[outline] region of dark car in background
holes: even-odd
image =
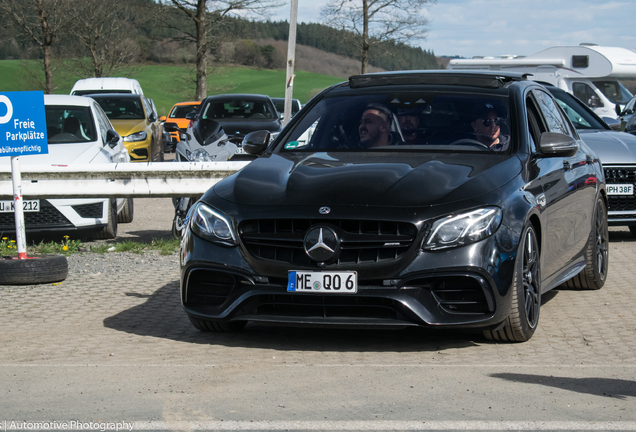
[[[275,97],[271,98],[275,105],[281,119],[282,119],[284,114],[284,110],[285,98],[280,98]],[[292,99],[292,105],[291,103],[292,108],[291,117],[295,116],[299,112],[302,107],[301,102],[297,99]]]
[[[269,96],[253,94],[227,94],[210,96],[201,102],[200,110],[196,113],[187,116],[195,121],[202,119],[213,120],[217,122],[225,132],[231,142],[237,145],[237,150],[232,160],[251,160],[255,157],[245,153],[242,147],[243,138],[250,132],[261,130],[267,130],[274,138],[283,128],[277,111]]]
[[[181,302],[194,327],[202,331],[238,331],[249,321],[290,325],[388,327],[399,328],[414,326],[481,329],[487,338],[504,341],[527,341],[538,326],[542,294],[566,282],[577,289],[600,289],[608,272],[608,236],[605,187],[601,164],[545,88],[519,74],[442,71],[415,71],[361,75],[319,93],[272,143],[269,131],[256,131],[244,137],[244,151],[260,156],[241,170],[213,186],[190,210],[181,243]],[[400,127],[404,115],[414,116],[417,127]],[[491,130],[492,146],[483,143],[484,129]],[[381,137],[381,146],[368,147],[370,136]],[[417,140],[408,139],[415,130]]]
[[[555,98],[570,120],[583,140],[598,156],[604,168],[608,206],[608,220],[610,226],[628,226],[632,235],[636,235],[636,196],[635,192],[636,176],[636,136],[628,133],[613,130],[594,112],[575,96],[557,87],[546,85],[546,87]]]
[[[636,134],[636,96],[634,96],[626,105],[623,111],[619,114],[619,119],[621,122],[621,129],[631,134]]]

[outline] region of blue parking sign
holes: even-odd
[[[36,154],[48,154],[48,146],[46,128],[46,119],[44,105],[44,96],[42,91],[25,91],[23,92],[10,92],[0,93],[0,156],[20,156]]]

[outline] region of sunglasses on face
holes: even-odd
[[[501,126],[504,122],[504,119],[499,117],[498,118],[492,119],[480,119],[480,120],[485,127],[490,127],[493,123],[497,126]]]

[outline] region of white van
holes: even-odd
[[[81,95],[99,93],[119,93],[138,94],[143,95],[143,91],[138,81],[134,79],[119,77],[104,77],[102,78],[91,78],[81,79],[76,82],[71,91],[70,95]]]
[[[446,69],[459,70],[497,70],[533,74],[529,78],[533,80],[547,82],[573,94],[589,106],[601,117],[617,118],[617,112],[621,111],[632,95],[617,79],[636,78],[636,51],[617,47],[603,47],[593,44],[582,44],[578,46],[562,46],[552,47],[527,57],[511,56],[475,58],[471,59],[452,59]]]

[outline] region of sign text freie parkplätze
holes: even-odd
[[[48,147],[46,131],[46,119],[44,107],[44,96],[42,91],[27,91],[25,92],[10,92],[0,93],[0,156],[19,156],[37,154],[48,154]]]

